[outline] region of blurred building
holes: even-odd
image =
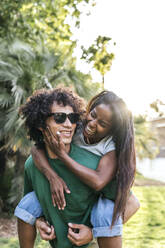
[[[158,155],[157,156],[157,157],[164,158],[165,158],[165,117],[161,117],[157,118],[151,121],[152,128],[153,127],[156,131],[158,136],[159,144],[159,149],[160,151]]]

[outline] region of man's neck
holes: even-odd
[[[52,159],[57,159],[58,157],[46,144],[46,149],[48,153],[48,156]],[[69,153],[70,149],[70,144],[66,144],[68,145],[65,145],[65,149],[66,153]]]

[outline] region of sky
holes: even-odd
[[[112,64],[111,70],[105,76],[105,88],[111,90],[124,99],[131,111],[135,114],[145,113],[148,108],[150,103],[157,99],[159,99],[165,102],[165,13],[165,0],[96,0],[97,4],[93,7],[90,16],[82,15],[80,22],[81,23],[80,28],[74,35],[79,41],[79,45],[83,45],[87,47],[91,45],[98,35],[110,36],[117,45],[110,50],[115,54],[115,59]],[[79,61],[77,66],[82,71],[86,72],[89,70],[89,66],[82,63],[82,61]],[[98,81],[100,78],[99,73],[92,73],[94,80]],[[79,56],[78,50],[76,51],[77,57]]]

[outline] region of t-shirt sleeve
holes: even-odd
[[[109,137],[105,143],[104,148],[104,154],[105,154],[111,151],[115,150],[115,144],[112,138],[111,136],[110,139]]]
[[[28,158],[25,163],[24,170],[24,195],[26,195],[28,193],[33,191],[32,183],[30,173],[30,168],[32,161],[30,158]]]

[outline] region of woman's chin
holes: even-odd
[[[90,132],[86,127],[84,131],[84,135],[86,138],[90,138],[95,136],[95,132]]]
[[[88,142],[89,144],[90,142],[91,141],[94,139],[95,135],[96,134],[87,133],[89,132],[84,131],[84,133],[83,133],[85,138]]]

